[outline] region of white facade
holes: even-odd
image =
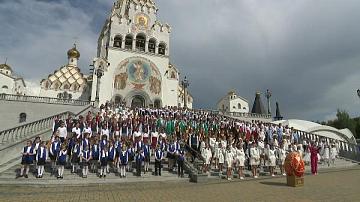
[[[0,94],[4,93],[6,94],[25,95],[26,93],[26,86],[24,82],[23,78],[13,75],[13,72],[10,66],[6,64],[0,64]]]
[[[217,110],[218,110],[222,112],[232,112],[245,113],[249,113],[249,105],[247,100],[246,99],[236,95],[235,91],[230,91],[227,95],[222,98],[217,104]]]
[[[98,43],[98,54],[94,61],[94,68],[91,100],[96,102],[98,92],[99,104],[107,102],[105,101],[125,102],[127,106],[152,106],[157,107],[174,106],[178,106],[179,87],[179,73],[177,69],[170,64],[169,55],[170,35],[171,29],[168,24],[161,24],[157,19],[157,9],[153,1],[149,0],[118,0],[114,6],[110,17],[106,21],[99,38]],[[97,77],[100,71],[101,77]]]

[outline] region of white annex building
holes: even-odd
[[[230,92],[218,101],[217,106],[217,110],[223,112],[232,112],[245,113],[249,113],[249,106],[248,102],[245,98],[238,96],[234,90],[231,90]]]
[[[6,94],[25,95],[26,93],[26,86],[24,81],[22,77],[19,77],[14,74],[12,69],[9,65],[5,63],[6,64],[0,64],[0,94]]]
[[[171,27],[167,24],[163,24],[157,20],[157,14],[158,10],[152,0],[118,0],[114,5],[111,14],[105,23],[98,39],[98,52],[97,56],[94,60],[94,67],[91,97],[92,102],[99,100],[100,104],[110,100],[117,102],[125,102],[127,106],[148,106],[152,107],[177,106],[182,106],[184,102],[180,102],[182,95],[182,88],[179,84],[179,70],[169,61],[170,51],[170,39]],[[192,99],[189,93],[187,96],[188,106],[192,106]]]

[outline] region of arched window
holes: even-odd
[[[127,35],[125,39],[125,49],[127,49],[131,50],[132,48],[133,43],[133,39],[132,35]]]
[[[145,49],[145,42],[146,38],[144,34],[138,34],[136,37],[136,49],[139,51],[143,51],[144,53]]]
[[[69,90],[70,89],[70,85],[67,83],[63,85],[63,89],[65,90]]]
[[[116,37],[115,35],[113,47],[116,47],[121,48],[122,42],[122,37],[119,35],[117,35]]]
[[[55,81],[52,86],[52,89],[55,90],[59,90],[60,86],[61,85],[59,81]]]
[[[158,109],[161,108],[161,100],[157,99],[154,101],[154,107]]]
[[[26,113],[20,113],[19,118],[19,123],[27,122],[26,121],[27,116]]]
[[[149,40],[148,47],[149,52],[154,53],[155,53],[156,42],[157,41],[153,38]]]
[[[2,88],[3,89],[8,89],[8,86],[7,85],[3,85]]]
[[[166,49],[166,44],[165,43],[161,43],[159,44],[158,53],[161,55],[165,55]]]
[[[241,105],[242,104],[238,103],[238,109],[241,109]]]
[[[80,87],[77,83],[75,83],[71,85],[70,90],[73,91],[78,91]]]

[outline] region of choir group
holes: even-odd
[[[317,165],[320,158],[329,165],[334,162],[338,151],[338,143],[321,141],[317,142],[311,142],[300,138],[297,131],[286,126],[257,122],[245,122],[225,117],[215,113],[200,110],[198,111],[174,108],[165,108],[161,109],[141,108],[132,109],[119,105],[115,106],[108,102],[101,106],[99,112],[95,113],[89,112],[86,116],[73,117],[69,116],[66,120],[55,119],[50,140],[43,141],[38,137],[33,141],[28,141],[22,152],[22,165],[19,177],[28,177],[30,166],[35,164],[38,178],[42,178],[49,158],[50,160],[51,174],[59,179],[63,179],[64,169],[69,167],[72,173],[77,173],[81,165],[82,171],[82,177],[86,178],[90,171],[98,174],[100,178],[105,177],[110,171],[115,173],[122,178],[134,169],[137,176],[149,171],[150,161],[154,159],[155,170],[154,175],[161,175],[163,160],[167,159],[169,171],[176,169],[179,177],[184,177],[184,161],[189,157],[193,159],[198,156],[204,161],[203,172],[217,170],[221,172],[226,168],[227,179],[231,180],[232,172],[237,171],[240,179],[244,179],[244,170],[245,166],[251,171],[254,178],[258,178],[258,169],[263,167],[267,169],[271,176],[275,175],[274,169],[278,166],[284,176],[284,163],[287,152],[298,151],[307,163],[311,163],[313,173],[317,174]]]

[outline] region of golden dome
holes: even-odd
[[[11,67],[9,65],[5,64],[0,64],[0,70],[7,70],[12,71]]]
[[[68,58],[75,58],[79,59],[80,57],[80,52],[76,49],[76,45],[74,45],[74,47],[67,52]]]

